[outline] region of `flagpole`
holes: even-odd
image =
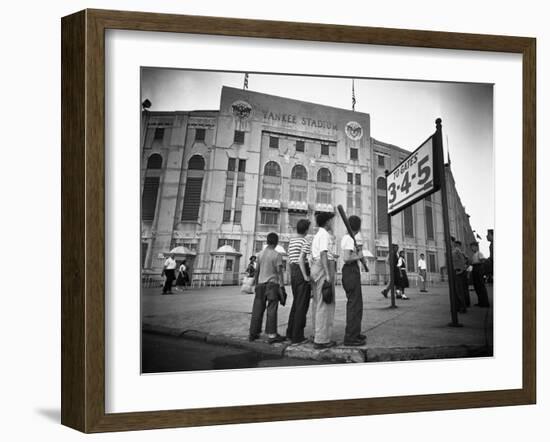
[[[356,112],[355,111],[355,107],[356,101],[355,94],[354,83],[354,79],[352,79],[352,111]]]
[[[446,133],[447,150],[447,161],[450,167],[451,162],[450,155],[450,148],[448,139],[448,135]]]

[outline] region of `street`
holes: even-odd
[[[225,346],[214,345],[182,338],[149,333],[142,333],[142,373],[174,372],[179,371],[231,369],[286,366],[319,365],[324,362],[310,360],[289,358]]]
[[[466,314],[459,315],[459,320],[463,327],[449,327],[450,315],[448,287],[445,283],[430,285],[428,293],[420,293],[416,286],[406,291],[411,300],[397,300],[397,309],[390,308],[390,301],[380,294],[381,286],[363,286],[364,304],[362,330],[367,336],[367,345],[353,349],[342,345],[346,317],[346,296],[341,286],[337,286],[333,338],[338,344],[333,350],[315,351],[311,343],[288,347],[288,343],[269,345],[264,335],[254,343],[247,342],[251,310],[254,295],[241,293],[239,286],[194,288],[164,296],[159,288],[144,289],[142,294],[143,372],[217,369],[288,365],[303,365],[310,359],[332,363],[424,359],[460,357],[492,356],[493,334],[493,308],[476,308],[477,296],[471,291],[472,306]],[[278,333],[285,334],[292,297],[291,290],[288,286],[289,299],[286,306],[278,306]],[[309,312],[305,331],[306,337],[312,337],[311,312]],[[492,286],[488,286],[490,300],[493,304]]]

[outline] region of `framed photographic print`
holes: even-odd
[[[531,38],[96,10],[85,10],[62,19],[62,423],[85,432],[97,432],[530,404],[536,400],[535,302],[536,274],[535,40]]]

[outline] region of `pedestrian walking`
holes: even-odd
[[[306,341],[304,333],[311,295],[310,270],[307,260],[307,256],[311,253],[311,246],[307,236],[310,226],[310,221],[306,219],[300,219],[297,223],[296,227],[297,235],[290,239],[288,249],[288,258],[290,265],[290,279],[293,298],[287,326],[286,336],[293,344],[302,343]]]
[[[257,264],[256,259],[258,258],[254,255],[249,258],[249,263],[246,269],[246,277],[244,277],[241,288],[241,292],[248,294],[254,294],[254,289],[253,285],[254,283],[254,278],[256,271]]]
[[[255,274],[257,265],[256,259],[258,258],[254,255],[249,258],[249,263],[246,270],[247,276],[247,277],[252,278],[256,275]]]
[[[473,269],[472,272],[472,276],[474,288],[478,298],[478,302],[475,306],[484,307],[490,307],[488,295],[484,280],[485,258],[479,250],[479,244],[476,240],[470,244],[472,252],[472,265]]]
[[[349,346],[361,346],[366,344],[366,336],[361,333],[361,326],[363,314],[363,302],[359,261],[363,259],[362,242],[360,234],[361,220],[358,216],[353,215],[349,217],[349,224],[355,237],[353,237],[348,234],[344,235],[341,241],[341,248],[343,255],[344,264],[342,268],[342,284],[346,294],[347,299],[346,308],[346,323],[344,339],[344,345]]]
[[[253,341],[259,338],[262,328],[264,312],[267,310],[265,331],[268,337],[268,341],[270,344],[284,341],[286,338],[278,334],[277,327],[277,316],[279,300],[279,291],[284,290],[283,269],[282,257],[275,249],[278,243],[278,235],[272,232],[267,235],[267,246],[258,256],[256,269],[254,278],[255,292],[249,334],[249,341]]]
[[[334,250],[334,243],[331,234],[333,226],[334,213],[320,212],[316,217],[316,222],[319,228],[312,241],[311,250],[312,260],[311,279],[313,298],[312,310],[314,334],[314,349],[320,349],[327,348],[337,344],[331,340],[332,335],[335,307],[334,293],[335,273]],[[331,302],[326,302],[323,298],[323,288],[324,284],[326,292],[330,293],[330,287],[332,290],[332,298]]]
[[[398,244],[392,244],[392,250],[388,254],[386,258],[386,262],[390,268],[389,271],[393,273],[394,279],[393,283],[395,288],[398,285],[400,272],[397,266],[398,258],[399,260],[398,248]],[[391,288],[391,278],[385,288],[381,291],[382,295],[386,298],[388,297],[388,293]],[[393,252],[393,267],[390,259]]]
[[[420,253],[420,258],[417,263],[419,271],[419,275],[421,280],[421,288],[420,292],[427,292],[426,287],[427,271],[427,267],[424,254]]]
[[[485,270],[487,277],[487,282],[489,283],[493,283],[493,245],[494,229],[488,229],[487,232],[486,238],[489,243],[489,257],[486,262],[486,270]]]
[[[174,254],[170,254],[164,263],[163,269],[161,275],[165,277],[165,282],[163,288],[162,294],[172,294],[172,285],[175,278],[175,271],[177,264],[174,258],[175,256]]]
[[[406,300],[411,299],[405,295],[405,289],[409,287],[409,283],[407,274],[406,269],[406,264],[404,252],[405,251],[401,250],[398,256],[397,266],[399,273],[397,289],[398,291],[397,297]]]
[[[180,286],[183,291],[185,288],[189,283],[189,276],[187,268],[186,261],[184,260],[181,264],[178,270],[178,275],[176,281],[176,290],[180,291]]]
[[[465,263],[466,270],[463,275],[464,280],[463,285],[463,291],[464,289],[463,295],[466,307],[468,308],[471,306],[471,302],[469,290],[470,280],[470,275],[472,270],[470,258],[466,254],[463,250],[461,241],[457,240],[460,251],[463,255]]]
[[[453,245],[452,257],[455,274],[454,280],[455,282],[455,299],[457,311],[460,313],[466,313],[467,309],[466,301],[464,295],[467,289],[466,262],[465,256],[461,249],[461,242],[457,240],[454,240]]]

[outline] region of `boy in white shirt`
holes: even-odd
[[[427,268],[426,262],[424,258],[424,254],[420,253],[420,259],[418,260],[418,264],[419,274],[421,278],[422,287],[420,291],[421,292],[427,292],[426,288]]]
[[[177,264],[174,258],[175,256],[174,254],[170,254],[168,258],[165,260],[163,268],[161,275],[165,277],[165,282],[163,288],[162,294],[172,294],[172,285],[175,278],[175,271]]]
[[[363,258],[362,245],[360,245],[360,237],[361,219],[354,215],[349,217],[349,223],[355,238],[355,243],[353,237],[348,234],[344,235],[341,241],[341,247],[343,255],[344,263],[342,270],[342,284],[345,291],[347,299],[346,310],[346,324],[344,340],[344,345],[349,346],[361,346],[366,344],[366,336],[360,333],[363,311],[363,304],[359,263]],[[357,249],[355,244],[357,241]]]
[[[334,213],[321,212],[316,217],[316,222],[319,227],[318,231],[313,239],[311,247],[312,262],[311,273],[311,280],[313,297],[312,308],[314,335],[314,349],[321,349],[334,346],[336,343],[331,340],[335,309],[335,303],[334,298],[331,303],[326,303],[323,299],[322,289],[325,281],[332,286],[334,295],[335,267],[333,255],[333,241],[329,232],[332,232]]]

